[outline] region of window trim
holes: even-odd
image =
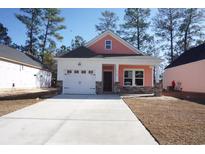
[[[112,40],[105,40],[104,45],[105,50],[112,50]],[[107,49],[106,46],[106,41],[110,41],[111,42],[111,46],[110,49]]]
[[[145,75],[144,71],[145,73],[144,69],[124,69],[123,72],[123,86],[126,87],[144,87]],[[135,85],[135,78],[136,80],[135,75],[135,71],[142,71],[143,73],[143,85]],[[125,76],[124,78],[125,74],[125,71],[132,71],[132,85],[125,85],[124,82]]]

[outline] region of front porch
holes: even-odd
[[[134,65],[114,64],[102,64],[102,74],[101,81],[96,81],[96,94],[101,94],[105,93],[105,94],[109,93],[132,94],[153,94],[154,92],[154,83],[159,81],[157,76],[155,76],[156,81],[154,81],[154,66],[148,65]]]

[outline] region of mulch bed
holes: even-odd
[[[125,98],[124,100],[131,110],[150,132],[154,137],[160,144],[205,144],[205,105],[200,104],[193,102],[178,99],[171,97],[161,96],[163,97],[158,97],[136,98]]]

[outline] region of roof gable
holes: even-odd
[[[117,35],[110,31],[106,31],[93,39],[86,44],[86,47],[90,49],[96,53],[101,54],[136,54],[143,55],[143,53],[138,50],[133,46],[121,38]],[[105,47],[105,40],[111,40],[112,42],[112,49],[110,50],[106,50]]]
[[[199,61],[205,59],[205,43],[203,44],[202,44],[196,47],[190,49],[181,54],[180,56],[169,65],[164,69],[166,69],[174,67],[181,65],[187,64],[193,62]]]

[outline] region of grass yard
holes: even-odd
[[[178,99],[171,97],[162,96],[162,97],[126,98],[123,99],[137,117],[144,125],[150,132],[160,144],[205,144],[205,105],[199,104],[192,102]]]
[[[39,102],[40,101],[42,101],[42,99],[21,99],[19,100],[0,100],[0,116],[2,116],[9,113],[20,109],[25,107]]]

